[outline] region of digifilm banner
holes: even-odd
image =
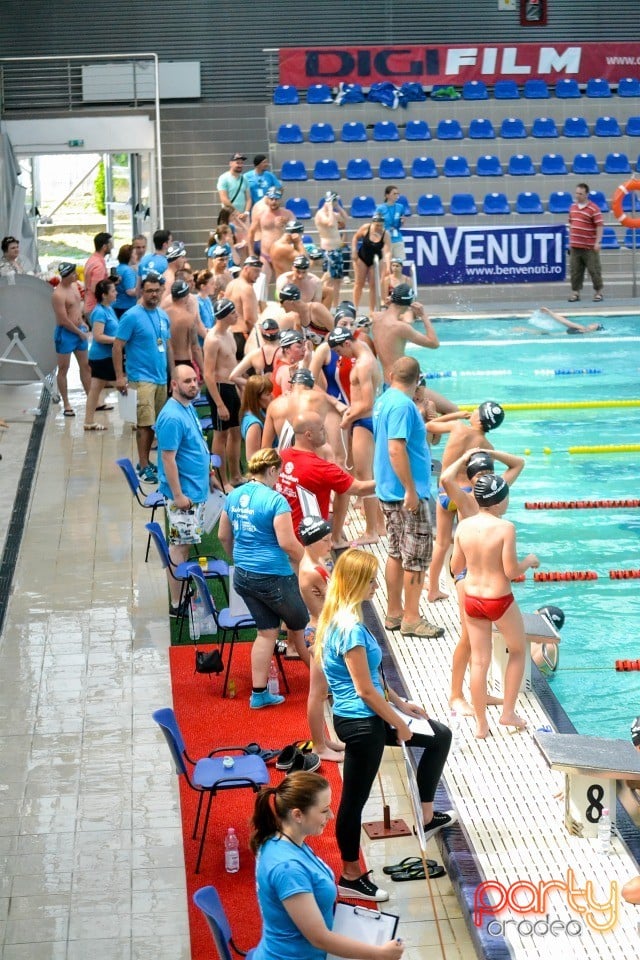
[[[537,227],[476,228],[472,227],[403,228],[406,258],[415,263],[418,283],[422,285],[534,283],[565,280],[565,265],[566,229],[562,224]]]

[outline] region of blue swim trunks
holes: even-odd
[[[443,487],[441,485],[438,490],[438,501],[443,509],[453,513],[457,512],[457,506],[446,493]],[[464,487],[461,489],[465,492],[471,492],[472,488],[470,487]]]
[[[362,427],[368,430],[373,434],[373,422],[372,417],[363,417],[357,419],[353,421],[352,425],[355,429],[356,426]]]
[[[89,344],[87,340],[61,326],[56,326],[54,337],[54,345],[58,354],[70,354],[76,350],[87,351]],[[88,327],[82,324],[80,329],[87,331]]]
[[[336,249],[338,250],[324,251],[323,262],[323,268],[328,271],[332,279],[344,279],[344,262],[342,249]]]

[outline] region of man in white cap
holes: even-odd
[[[217,186],[220,202],[223,207],[233,207],[243,219],[248,219],[252,204],[251,190],[247,178],[243,172],[246,156],[239,152],[234,152],[229,161],[229,170],[218,177]]]

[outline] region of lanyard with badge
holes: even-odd
[[[146,310],[148,316],[150,320],[156,340],[158,351],[160,353],[165,353],[165,342],[161,335],[161,321],[159,317],[157,326],[153,316],[158,314],[157,307],[153,312]]]

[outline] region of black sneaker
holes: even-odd
[[[424,825],[425,837],[427,841],[441,830],[452,825],[457,822],[457,815],[454,810],[449,810],[445,812],[434,811],[434,815],[430,823]]]
[[[355,880],[349,880],[341,876],[338,882],[338,895],[345,898],[349,898],[379,902],[388,900],[389,896],[388,892],[379,887],[369,878],[371,870]]]
[[[319,756],[312,752],[304,753],[296,747],[295,754],[287,773],[291,773],[297,771],[302,771],[311,773],[316,771],[321,766],[321,760]]]

